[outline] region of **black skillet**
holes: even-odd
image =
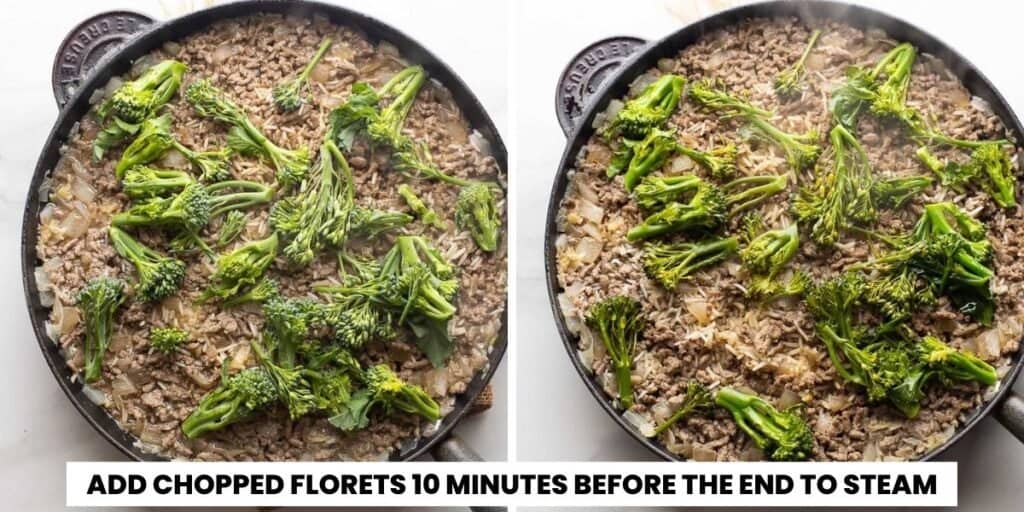
[[[779,16],[818,19],[836,19],[860,28],[880,28],[897,40],[911,42],[921,50],[940,58],[973,94],[987,101],[1018,141],[1024,140],[1022,126],[1004,99],[974,65],[935,37],[900,19],[871,9],[830,1],[797,2],[793,1],[772,1],[742,6],[721,12],[694,23],[658,41],[650,43],[636,37],[613,37],[590,45],[577,55],[564,70],[555,95],[558,120],[569,141],[561,159],[549,201],[546,224],[545,265],[549,296],[558,331],[575,368],[593,396],[618,424],[644,446],[667,460],[681,460],[656,439],[645,437],[623,418],[604,391],[596,376],[583,365],[577,353],[577,337],[568,330],[564,316],[558,306],[557,295],[563,291],[557,279],[555,240],[558,234],[556,216],[568,183],[567,171],[574,167],[578,153],[595,131],[592,126],[595,116],[606,109],[611,100],[623,97],[634,79],[655,66],[659,59],[675,57],[680,50],[698,41],[703,35],[750,18]],[[1024,399],[1012,391],[1012,386],[1021,370],[1024,342],[1012,359],[1012,370],[1002,379],[1000,389],[993,398],[971,414],[954,434],[946,442],[926,453],[921,459],[928,460],[938,456],[987,416],[991,414],[1024,443]]]
[[[78,410],[99,433],[128,457],[145,461],[166,460],[161,456],[139,450],[136,438],[119,427],[107,412],[84,395],[80,380],[71,381],[72,374],[58,348],[47,336],[44,326],[51,309],[41,306],[33,271],[41,262],[36,258],[37,225],[41,204],[38,192],[41,182],[59,160],[59,148],[64,144],[73,125],[89,111],[88,99],[96,89],[103,87],[110,78],[127,72],[134,60],[170,41],[180,40],[218,21],[258,13],[277,13],[300,17],[323,16],[335,24],[361,29],[372,42],[387,41],[395,45],[409,61],[423,65],[430,75],[448,88],[472,126],[488,140],[500,168],[507,169],[507,153],[497,129],[482,106],[464,82],[443,62],[420,44],[396,29],[368,16],[340,7],[315,2],[254,0],[224,4],[164,22],[156,22],[144,15],[123,11],[105,13],[86,20],[68,34],[56,57],[53,68],[54,93],[61,110],[38,160],[28,194],[22,229],[22,268],[26,299],[33,328],[44,357],[62,389]],[[507,318],[503,315],[501,333],[490,354],[487,365],[474,376],[464,393],[457,397],[454,409],[442,421],[436,432],[391,455],[393,461],[413,460],[429,451],[437,460],[480,460],[477,454],[452,434],[452,429],[467,413],[494,373],[507,347]]]

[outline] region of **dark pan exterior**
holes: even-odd
[[[394,44],[409,61],[423,65],[431,77],[436,78],[448,88],[471,125],[490,142],[493,154],[503,172],[507,169],[507,152],[496,127],[482,106],[463,81],[437,57],[417,42],[396,29],[377,20],[344,8],[314,2],[253,0],[225,4],[150,26],[113,53],[103,59],[63,107],[38,159],[27,197],[22,229],[21,252],[24,289],[33,330],[48,365],[68,398],[98,432],[127,456],[136,460],[167,460],[162,456],[142,451],[135,437],[121,429],[105,410],[91,401],[83,392],[81,380],[72,381],[72,374],[57,346],[47,335],[44,328],[50,309],[41,305],[34,276],[34,268],[41,263],[36,257],[38,217],[42,205],[38,191],[41,183],[58,161],[60,147],[64,144],[73,125],[89,112],[88,99],[96,88],[104,86],[111,77],[126,73],[134,60],[170,41],[180,40],[207,27],[217,21],[259,13],[277,13],[302,17],[323,16],[338,25],[360,28],[372,42],[384,40]],[[448,436],[453,428],[466,414],[497,368],[507,346],[507,317],[503,314],[501,333],[490,354],[488,363],[470,382],[465,392],[457,397],[454,410],[445,417],[436,432],[391,455],[391,460],[410,460],[419,457]]]
[[[592,126],[596,114],[604,111],[611,100],[625,96],[634,78],[654,67],[659,59],[673,57],[682,49],[698,41],[703,35],[735,24],[749,18],[794,16],[812,19],[837,19],[859,28],[880,28],[895,39],[911,42],[923,52],[931,54],[942,60],[973,94],[987,101],[1018,141],[1024,140],[1022,126],[1003,98],[977,68],[954,50],[935,37],[898,18],[867,8],[828,1],[799,2],[795,1],[770,1],[730,9],[694,23],[640,50],[603,83],[599,92],[594,95],[582,117],[577,121],[561,159],[549,201],[545,242],[545,266],[550,303],[561,338],[574,366],[592,394],[611,417],[636,440],[666,460],[682,460],[655,439],[644,437],[620,415],[592,373],[583,366],[576,349],[577,337],[570,332],[557,302],[557,295],[563,290],[558,282],[554,241],[558,234],[556,217],[568,184],[567,171],[574,167],[577,154],[595,132]],[[1024,347],[1023,343],[1012,359],[1012,369],[1002,380],[1001,387],[994,398],[972,413],[949,440],[924,455],[921,460],[930,460],[943,452],[986,416],[1005,405],[999,420],[1020,431],[1020,399],[1005,400],[1021,370]]]

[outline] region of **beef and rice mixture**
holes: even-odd
[[[204,460],[326,460],[379,458],[430,431],[433,426],[408,414],[374,420],[369,428],[350,434],[341,433],[322,418],[306,417],[292,423],[285,414],[272,414],[188,441],[179,426],[205,393],[216,387],[225,357],[233,371],[256,364],[249,343],[258,336],[263,322],[258,304],[225,311],[213,304],[194,305],[214,267],[208,257],[191,256],[182,290],[156,305],[128,299],[118,314],[115,334],[105,360],[102,378],[87,389],[122,427],[136,436],[145,448],[170,457]],[[159,60],[174,58],[188,65],[185,82],[207,77],[239,103],[270,139],[285,148],[310,147],[313,154],[322,139],[329,111],[343,102],[357,79],[378,86],[407,65],[393,45],[383,42],[376,46],[356,31],[325,21],[262,15],[220,23],[179,43],[170,43],[140,60],[132,77]],[[425,233],[460,271],[458,310],[450,325],[456,348],[446,368],[434,369],[404,332],[393,343],[371,345],[361,357],[364,364],[391,361],[403,379],[422,386],[448,412],[473,375],[483,368],[500,330],[505,301],[506,255],[504,246],[491,255],[478,250],[468,234],[455,228],[452,218],[458,187],[433,181],[410,180],[389,169],[387,153],[358,144],[347,156],[355,174],[357,203],[384,209],[407,211],[395,188],[405,181],[448,222],[448,231]],[[119,150],[98,164],[91,161],[91,145],[99,128],[90,115],[67,144],[61,162],[53,173],[49,201],[41,216],[38,254],[43,266],[37,277],[45,301],[53,299],[50,334],[62,346],[72,369],[81,369],[83,328],[73,297],[87,280],[103,275],[119,276],[130,284],[135,276],[130,262],[117,256],[106,235],[111,216],[129,205],[113,173]],[[426,142],[439,168],[450,175],[492,181],[503,178],[483,139],[466,122],[447,89],[431,81],[422,89],[405,126],[413,139]],[[307,103],[294,113],[278,114],[270,101],[270,88],[302,68],[325,35],[333,38],[333,46],[312,73]],[[194,150],[225,147],[225,126],[197,116],[180,95],[168,106],[177,139]],[[292,271],[280,257],[267,273],[280,283],[284,296],[312,296],[311,284],[338,280],[335,256],[327,251],[305,270]],[[174,325],[190,332],[193,340],[171,357],[152,351],[146,340],[151,327]],[[273,182],[273,168],[255,159],[236,156],[231,160],[236,178]],[[252,210],[241,239],[224,251],[268,236],[267,207]],[[153,247],[166,248],[166,239],[152,230],[138,231],[141,241]],[[387,241],[351,248],[359,254],[381,256],[389,247]],[[157,166],[187,168],[180,154],[172,151]],[[415,221],[404,228],[410,235],[425,232],[424,225]],[[220,221],[215,220],[206,232],[215,235]]]
[[[564,293],[558,298],[571,328],[580,331],[580,355],[600,377],[609,396],[617,396],[602,344],[583,326],[582,316],[590,305],[613,294],[626,294],[642,301],[648,325],[632,370],[637,404],[625,416],[643,432],[662,422],[678,407],[690,378],[711,386],[731,386],[761,395],[781,408],[801,402],[815,436],[814,460],[883,460],[916,458],[950,437],[961,422],[996,391],[976,385],[929,386],[920,415],[911,421],[887,404],[868,405],[863,391],[840,380],[802,303],[787,298],[762,306],[745,298],[742,286],[748,279],[737,258],[702,271],[670,292],[644,275],[641,247],[627,242],[624,234],[644,218],[618,177],[610,181],[604,175],[612,150],[602,138],[594,135],[580,154],[561,211],[561,233],[557,241],[558,273]],[[832,21],[816,27],[824,32],[806,64],[805,88],[800,100],[780,103],[772,88],[773,77],[798,59],[813,29],[797,19],[757,19],[712,33],[670,59],[665,59],[633,85],[632,96],[662,73],[675,73],[693,81],[708,78],[721,79],[729,90],[749,96],[753,104],[775,110],[779,127],[794,134],[815,128],[824,137],[830,126],[826,99],[850,65],[872,65],[897,42],[878,31],[863,31]],[[930,310],[920,311],[911,323],[918,334],[936,333],[955,347],[975,352],[1005,376],[1022,332],[1024,283],[1024,222],[1017,208],[1002,211],[982,191],[959,195],[934,185],[901,211],[885,211],[878,227],[885,232],[906,232],[919,217],[924,203],[952,201],[987,224],[994,251],[996,322],[988,329],[957,312],[944,297]],[[957,138],[990,140],[1009,136],[1001,122],[982,101],[973,97],[942,63],[928,55],[920,55],[914,66],[908,103],[934,119],[941,130]],[[775,146],[744,140],[740,121],[724,120],[684,99],[669,122],[681,143],[704,150],[738,140],[740,174],[789,174],[789,194],[801,183]],[[692,415],[670,428],[659,438],[672,453],[698,460],[757,460],[763,456],[721,409],[710,415]],[[913,156],[917,146],[899,129],[864,114],[857,131],[875,173],[886,177],[929,173]],[[804,241],[791,265],[821,279],[883,250],[882,246],[847,232],[832,250]],[[784,194],[758,207],[769,228],[792,223]],[[707,174],[684,156],[670,161],[662,172]],[[940,158],[967,159],[963,151],[939,150]],[[831,168],[825,156],[819,164]]]

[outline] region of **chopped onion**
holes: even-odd
[[[169,168],[186,168],[189,166],[189,162],[183,153],[177,150],[172,148],[164,154],[160,161],[161,166]]]
[[[585,199],[581,199],[578,203],[577,212],[580,216],[596,224],[600,224],[602,221],[605,213],[603,208]]]
[[[973,96],[970,101],[970,104],[976,109],[984,113],[991,113],[992,109],[989,103],[985,100],[977,96]]]
[[[211,55],[212,63],[219,64],[223,64],[230,56],[236,52],[235,46],[231,44],[223,44],[214,49]]]
[[[880,460],[880,451],[875,441],[869,441],[866,445],[862,455],[862,460],[866,462],[871,462]]]
[[[631,410],[627,410],[622,416],[625,420],[636,428],[640,434],[646,437],[653,437],[654,435],[655,426],[651,420],[644,416]]]
[[[475,130],[469,135],[468,139],[471,146],[479,153],[484,156],[492,156],[492,151],[490,143],[479,131]]]
[[[44,329],[47,336],[49,338],[55,343],[59,342],[60,334],[59,327],[51,322],[46,322],[44,325]]]
[[[574,185],[579,196],[588,202],[596,205],[600,200],[596,192],[590,184],[583,180],[579,180],[574,183]],[[599,218],[596,222],[600,222]]]
[[[585,263],[592,263],[600,257],[603,249],[603,243],[590,237],[584,237],[577,244],[575,250],[581,261]]]
[[[43,266],[39,266],[35,268],[34,273],[35,280],[37,285],[37,289],[41,292],[48,291],[53,287],[49,279],[48,275]]]
[[[39,217],[42,224],[48,223],[53,218],[55,207],[52,203],[47,203],[40,212]]]
[[[800,401],[799,396],[794,392],[786,388],[781,395],[779,399],[778,406],[781,408],[788,408],[801,402]]]
[[[80,320],[80,315],[77,307],[63,305],[61,301],[55,301],[54,307],[55,318],[59,307],[59,315],[57,325],[61,334],[65,334],[71,332],[78,324]]]
[[[92,202],[96,195],[96,190],[80,175],[74,178],[71,182],[71,190],[73,195],[78,199],[86,203]]]
[[[702,325],[706,325],[710,321],[710,316],[707,301],[702,297],[693,296],[695,297],[689,297],[684,300],[684,304],[688,312]]]
[[[609,104],[605,111],[596,115],[592,124],[592,128],[596,129],[600,128],[605,124],[606,120],[616,117],[625,105],[621,100],[616,99],[609,102]]]
[[[999,356],[1001,347],[999,331],[994,328],[985,331],[978,336],[975,340],[978,357],[984,360],[993,360]]]
[[[680,155],[670,161],[669,169],[671,173],[680,173],[693,170],[696,164],[689,156],[684,155]]]
[[[692,457],[694,461],[701,462],[711,462],[717,460],[717,455],[715,451],[707,448],[702,444],[698,444],[694,443]]]
[[[58,227],[62,234],[67,238],[73,239],[82,236],[87,230],[89,226],[89,220],[83,213],[76,211],[70,211],[60,223]]]
[[[98,405],[102,405],[106,403],[108,399],[106,394],[103,391],[87,385],[82,388],[83,393],[89,400]]]
[[[310,81],[318,83],[323,83],[329,81],[330,79],[332,69],[329,64],[321,60],[313,69],[310,73]]]
[[[123,85],[123,80],[119,77],[114,77],[109,80],[104,88],[104,97],[109,97],[113,95],[113,93]]]
[[[230,370],[241,370],[247,368],[247,363],[250,353],[250,345],[246,344],[241,344],[232,356],[229,366]]]
[[[127,375],[121,373],[111,384],[112,392],[118,396],[128,396],[136,393],[137,389]]]

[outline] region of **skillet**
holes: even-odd
[[[689,25],[653,43],[637,37],[612,37],[595,42],[576,55],[565,68],[558,83],[555,100],[557,118],[568,140],[558,167],[548,205],[544,252],[547,287],[557,329],[573,365],[592,395],[615,422],[645,447],[666,460],[683,460],[656,439],[645,437],[623,417],[603,390],[597,376],[585,367],[577,351],[577,336],[569,330],[556,298],[564,291],[558,282],[555,241],[558,234],[556,218],[568,185],[568,171],[575,166],[577,155],[594,133],[594,117],[606,109],[610,101],[625,96],[633,80],[656,65],[658,59],[674,57],[682,49],[698,41],[704,35],[751,18],[796,17],[803,19],[835,19],[861,29],[878,28],[897,40],[910,42],[922,51],[940,59],[973,94],[987,101],[1018,141],[1023,140],[1024,128],[1005,100],[977,67],[940,40],[907,22],[876,10],[832,1],[793,1],[777,0],[746,5],[723,11]],[[919,460],[932,460],[963,437],[986,417],[993,416],[1024,443],[1024,399],[1011,389],[1024,364],[1024,340],[1011,360],[1011,369],[1002,380],[994,397],[971,413],[951,437],[922,456]]]
[[[40,185],[59,160],[59,149],[66,141],[73,126],[89,112],[89,97],[112,77],[126,73],[134,60],[170,41],[176,41],[203,30],[218,21],[260,13],[274,13],[298,17],[323,16],[335,24],[361,29],[371,42],[387,41],[396,46],[407,60],[424,66],[429,75],[445,85],[472,126],[488,141],[501,172],[507,170],[507,152],[495,125],[466,84],[440,59],[420,44],[400,31],[373,18],[345,8],[311,1],[248,0],[221,5],[162,22],[156,22],[146,16],[128,11],[114,11],[100,14],[81,23],[68,34],[55,57],[52,76],[54,92],[60,112],[38,159],[27,196],[22,228],[21,251],[24,290],[33,331],[45,359],[61,388],[76,408],[101,435],[129,458],[139,461],[167,460],[163,456],[143,451],[136,437],[119,427],[106,411],[87,397],[78,378],[72,381],[73,375],[58,347],[44,332],[50,309],[41,305],[33,270],[41,263],[36,256],[39,212],[44,205],[39,196]],[[453,428],[468,413],[473,412],[478,401],[486,403],[489,395],[485,390],[507,348],[507,316],[503,313],[499,335],[482,370],[478,371],[434,433],[415,440],[390,455],[391,461],[409,461],[429,452],[438,460],[463,461],[481,459],[475,452],[452,433]]]

